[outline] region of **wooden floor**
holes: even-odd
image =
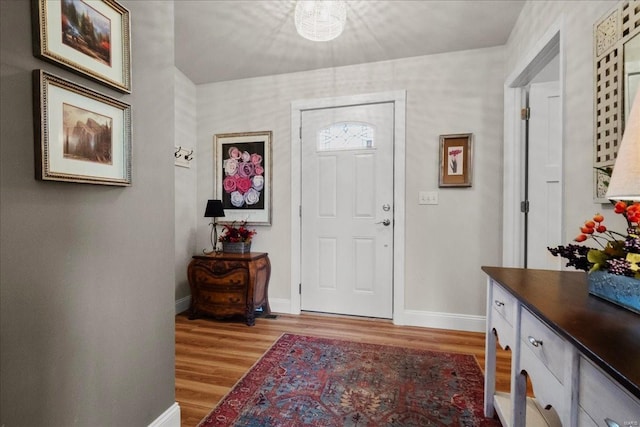
[[[176,315],[176,400],[181,407],[182,427],[195,427],[275,341],[280,335],[287,332],[315,336],[345,339],[362,342],[400,346],[411,348],[471,354],[475,356],[480,366],[484,371],[484,334],[414,327],[395,326],[391,321],[305,313],[298,316],[278,314],[276,319],[258,318],[254,327],[249,327],[240,321],[218,321],[210,319],[189,320],[185,314]],[[510,353],[498,348],[496,389],[500,391],[509,391]]]

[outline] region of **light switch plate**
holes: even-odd
[[[422,205],[437,205],[438,203],[438,192],[434,191],[420,191],[419,194],[419,204]]]

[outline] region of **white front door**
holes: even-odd
[[[529,268],[560,270],[561,258],[552,256],[546,248],[561,245],[562,197],[562,139],[560,121],[562,114],[558,82],[532,84],[529,93],[530,118],[529,123],[529,195],[527,266]]]
[[[392,318],[393,297],[393,231],[394,227],[393,172],[394,103],[381,103],[308,110],[303,111],[301,117],[302,160],[301,280],[301,310],[385,318]]]

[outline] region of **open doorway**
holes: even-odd
[[[522,267],[552,269],[560,269],[559,262],[547,254],[546,247],[559,245],[563,235],[563,130],[564,104],[563,98],[564,76],[564,53],[562,47],[562,21],[558,20],[543,36],[505,82],[504,182],[503,211],[503,265],[507,267]],[[537,104],[535,113],[529,108],[532,101]]]

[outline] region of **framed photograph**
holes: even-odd
[[[221,222],[245,221],[252,224],[271,225],[271,147],[272,131],[254,132],[217,134],[214,136],[215,170],[215,199],[222,200],[225,216]]]
[[[462,134],[440,135],[440,164],[439,187],[470,187],[472,184],[472,133]]]
[[[32,19],[34,55],[86,76],[124,93],[131,93],[130,36],[130,18],[128,10],[113,0],[32,0]]]
[[[60,181],[123,186],[131,185],[131,110],[129,105],[48,73],[42,70],[33,70],[34,95],[35,149],[35,175],[38,180]]]

